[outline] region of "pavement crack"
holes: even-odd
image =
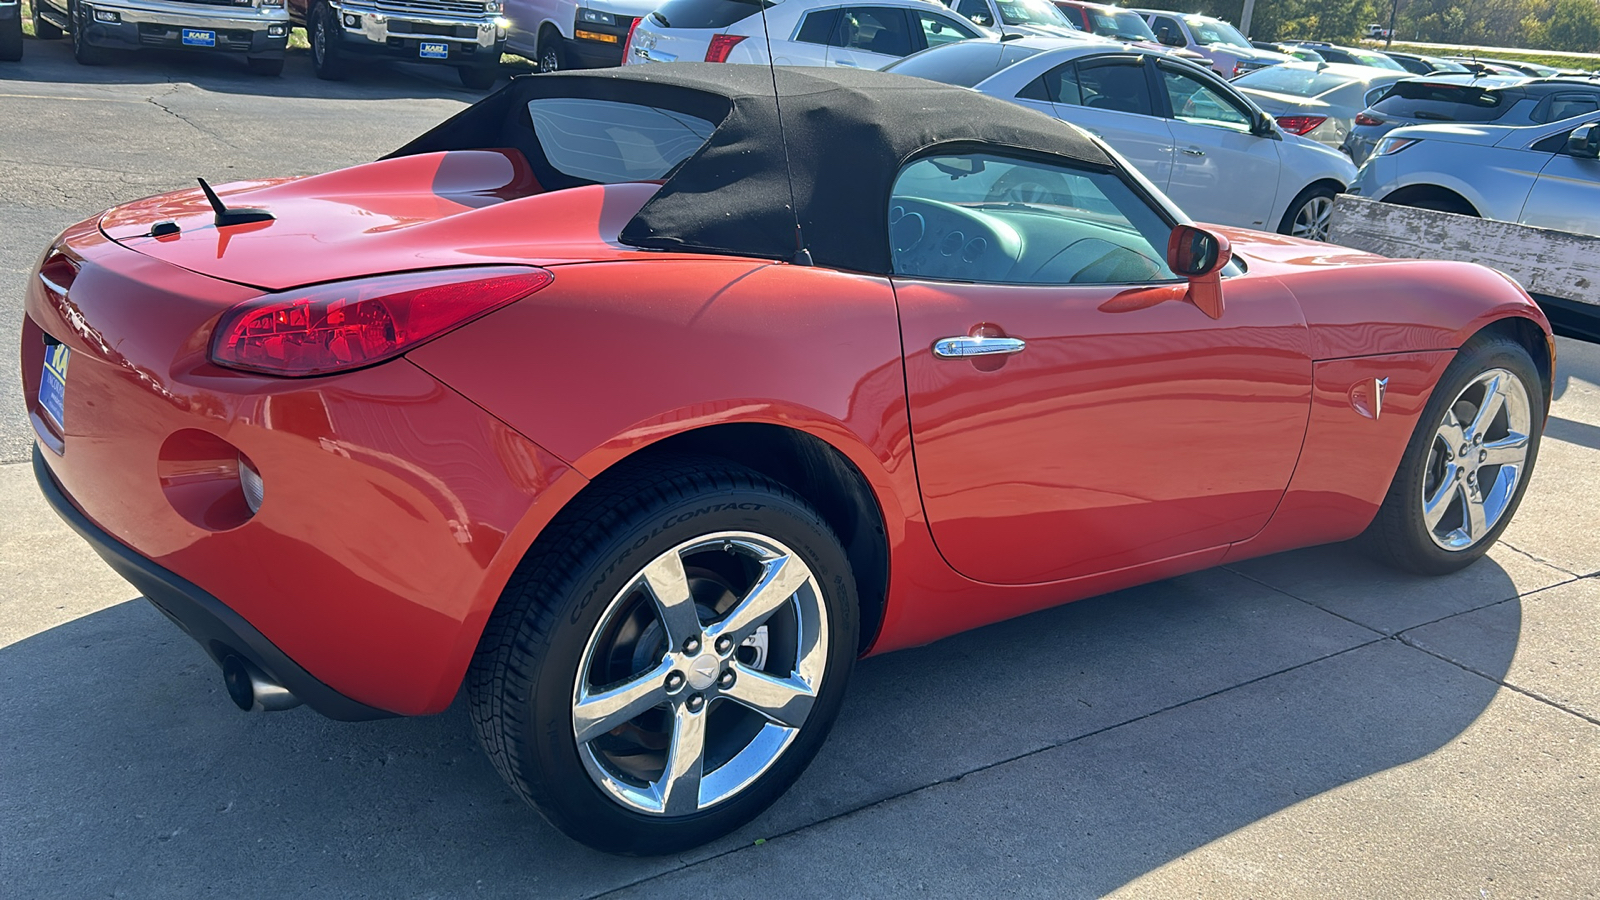
[[[1552,707],[1582,720],[1592,725],[1600,726],[1600,718],[1591,716],[1535,691],[1517,685],[1420,645],[1402,632],[1394,636],[1403,644],[1459,668],[1468,673],[1479,676],[1501,687]]]
[[[217,133],[202,126],[183,114],[172,109],[156,97],[146,97],[147,102],[206,136],[235,150],[242,149]]]
[[[1219,567],[1233,574],[1267,589],[1305,604],[1327,614],[1374,633],[1386,637],[1391,637],[1391,633],[1337,612],[1305,598],[1300,597],[1277,586],[1266,582],[1230,566],[1225,565]]]
[[[1385,635],[1237,683],[1059,741],[1050,743],[852,807],[814,821],[791,828],[761,839],[763,845],[912,796],[1014,763],[1213,698],[1389,640],[1394,640],[1394,636]],[[593,894],[586,895],[584,900],[599,900],[671,875],[755,848],[757,844],[742,844],[694,861]]]
[[[1502,539],[1497,543],[1533,561],[1554,569],[1574,578],[1581,578],[1589,576],[1574,572],[1550,560],[1511,544]],[[1597,573],[1589,573],[1590,576]]]

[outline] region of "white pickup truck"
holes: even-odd
[[[271,76],[281,74],[290,23],[284,0],[33,0],[32,12],[35,37],[46,41],[70,35],[74,58],[83,65],[94,65],[106,61],[106,50],[120,49],[165,48],[214,53],[220,52],[244,55],[252,72]]]

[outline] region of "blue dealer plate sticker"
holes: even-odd
[[[216,47],[216,31],[185,28],[182,31],[182,44],[190,46]]]
[[[421,58],[434,59],[443,59],[448,58],[449,49],[448,44],[441,42],[421,42],[419,45],[419,55]]]
[[[64,405],[65,383],[70,351],[66,346],[58,343],[47,344],[39,393],[39,404],[54,421],[57,426],[64,428]]]

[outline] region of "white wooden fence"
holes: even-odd
[[[1543,305],[1552,322],[1565,331],[1594,340],[1600,339],[1600,238],[1475,217],[1395,205],[1347,195],[1337,196],[1330,226],[1330,242],[1392,258],[1435,259],[1475,262],[1498,269],[1516,280]]]

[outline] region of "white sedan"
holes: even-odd
[[[1318,240],[1326,239],[1333,197],[1355,179],[1356,169],[1346,155],[1284,131],[1271,117],[1209,70],[1153,51],[1121,46],[1106,47],[1044,38],[1025,38],[1008,42],[976,41],[928,50],[889,66],[886,71],[964,86],[1041,111],[1081,127],[1105,141],[1195,219],[1212,223],[1267,230]]]
[[[930,0],[876,0],[847,4],[834,0],[782,0],[768,3],[764,15],[756,0],[669,0],[637,23],[627,41],[622,64],[681,61],[767,64],[769,58],[778,65],[835,66],[879,69],[917,51],[994,34]]]

